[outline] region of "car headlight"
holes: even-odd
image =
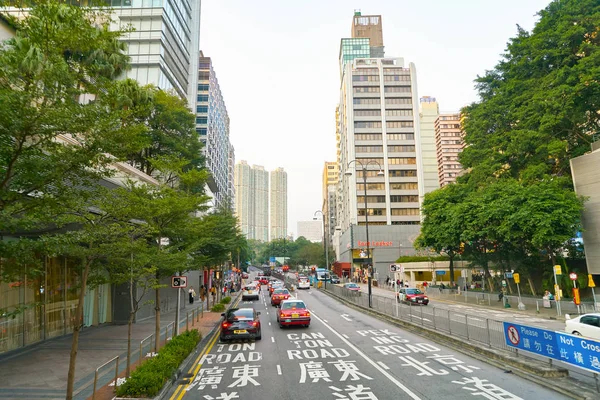
[[[424,297],[424,300],[428,300],[428,297]]]

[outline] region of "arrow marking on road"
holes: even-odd
[[[349,317],[348,319],[349,315],[347,314],[343,314],[340,316],[346,320],[351,322],[352,321]]]

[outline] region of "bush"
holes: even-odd
[[[220,303],[216,304],[211,308],[212,313],[213,312],[221,312],[225,311],[225,305]]]
[[[402,256],[395,261],[398,263],[421,262],[444,261],[448,261],[451,259],[447,256]]]
[[[225,304],[229,304],[231,301],[232,300],[231,297],[227,296],[223,298],[220,303]]]
[[[129,379],[122,385],[118,387],[117,394],[119,396],[136,397],[141,396],[148,397],[152,397],[156,396],[163,386],[189,354],[192,352],[202,337],[197,330],[189,330],[173,338],[166,346],[161,349],[156,357],[150,359],[133,371]]]

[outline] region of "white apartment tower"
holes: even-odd
[[[250,166],[247,162],[242,160],[239,164],[235,164],[234,180],[235,184],[235,212],[239,222],[241,231],[249,239],[259,240],[264,242],[268,242],[268,190],[269,186],[268,177],[268,172],[261,166]]]
[[[270,236],[271,240],[285,238],[287,234],[287,174],[282,168],[278,168],[271,172],[270,209]]]
[[[434,97],[426,96],[420,97],[420,129],[421,137],[423,166],[424,186],[423,195],[439,188],[440,184],[438,178],[438,162],[436,148],[436,139],[435,124],[438,117],[440,115],[438,103]]]

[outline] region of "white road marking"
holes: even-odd
[[[269,313],[267,310],[266,314],[268,315]]]
[[[328,321],[324,319],[322,320],[326,323],[328,323]]]
[[[271,326],[271,322],[267,323],[270,325],[268,326]]]
[[[347,314],[342,314],[341,317],[348,321],[352,321],[349,317],[348,319],[349,315]]]
[[[389,373],[350,342],[334,329],[327,324],[325,324],[326,327],[343,341],[346,345],[352,349],[381,373],[414,400],[422,400],[418,396],[400,382]],[[325,321],[313,313],[313,317],[322,322],[326,322]]]
[[[342,334],[342,336],[343,336],[347,339],[349,339],[349,336],[345,334]]]
[[[411,316],[414,318],[422,319],[424,321],[430,321],[428,322],[432,321],[426,318],[423,318],[413,315]]]
[[[380,365],[383,369],[387,370],[391,369],[381,361],[377,361],[377,364]]]
[[[275,340],[274,337],[271,337],[271,340],[274,344]]]
[[[282,375],[281,366],[279,365],[277,365],[277,371],[278,375]]]

